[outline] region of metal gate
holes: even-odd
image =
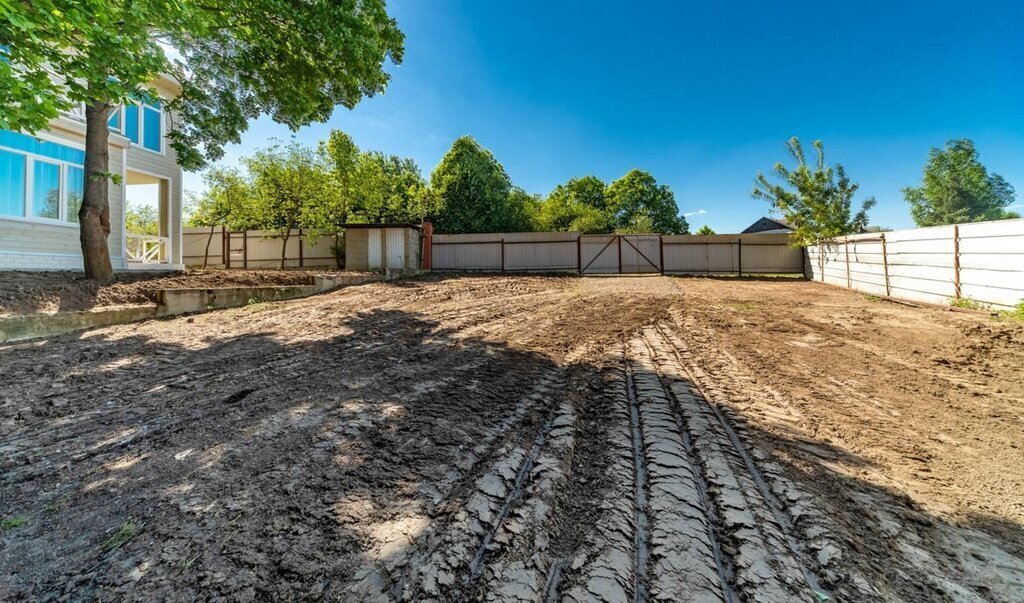
[[[581,274],[616,274],[661,273],[663,264],[662,253],[661,236],[656,234],[632,234],[630,235],[581,235],[579,239],[579,262]]]

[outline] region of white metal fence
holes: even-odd
[[[893,231],[850,236],[807,248],[807,273],[809,278],[873,294],[944,304],[958,298],[969,299],[992,306],[1010,307],[1024,300],[1024,220],[1006,220]]]
[[[709,236],[640,234],[632,235],[584,235],[561,232],[540,232],[536,233],[514,233],[433,235],[432,247],[432,270],[531,271],[569,271],[587,274],[620,273],[723,274],[802,274],[804,270],[803,250],[790,246],[788,234],[713,235]]]
[[[231,231],[218,227],[213,230],[212,236],[209,228],[185,228],[182,235],[183,243],[183,261],[188,266],[203,266],[205,256],[207,268],[256,269],[277,268],[281,266],[282,245],[285,239],[278,231]],[[288,238],[285,259],[285,268],[323,267],[335,268],[339,265],[332,249],[337,243],[334,236],[309,238],[302,229],[294,229]],[[209,241],[209,253],[205,252]]]

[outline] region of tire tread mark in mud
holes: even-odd
[[[702,509],[709,519],[706,532],[711,546],[714,561],[721,583],[723,597],[726,603],[735,603],[737,598],[731,584],[732,570],[723,554],[715,525],[716,510],[713,505],[707,487],[707,470],[697,455],[689,432],[681,426],[680,431],[683,446],[688,456],[688,461],[692,470],[697,477],[696,483]],[[678,414],[680,410],[679,402],[670,388],[664,388],[667,395],[672,399],[678,422],[682,419]],[[643,340],[650,354],[654,357],[654,351],[646,340]]]
[[[818,600],[825,601],[831,598],[819,582],[817,578],[802,560],[802,553],[799,545],[792,535],[793,529],[792,521],[777,498],[771,491],[763,475],[733,427],[723,414],[717,403],[708,397],[705,390],[697,380],[691,365],[682,355],[679,347],[682,342],[666,333],[664,327],[660,325],[656,327],[658,332],[668,343],[680,367],[685,371],[695,390],[699,393],[707,407],[715,417],[737,453],[743,462],[776,521],[782,529],[787,544],[794,559],[798,565],[808,586]]]
[[[627,395],[629,400],[635,482],[634,487],[635,509],[636,514],[634,540],[634,587],[633,600],[637,603],[641,603],[647,599],[648,591],[647,584],[649,527],[647,501],[647,473],[646,462],[643,447],[639,409],[631,365],[627,361],[625,370]]]

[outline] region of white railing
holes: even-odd
[[[169,240],[167,237],[133,234],[128,233],[126,237],[126,248],[129,262],[148,264],[160,264],[169,262],[169,256],[167,252]]]

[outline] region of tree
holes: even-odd
[[[521,225],[517,210],[510,201],[511,182],[503,167],[488,150],[480,146],[472,137],[465,136],[456,140],[432,174],[430,183],[438,204],[435,216],[436,231],[444,233],[497,232],[516,230]]]
[[[689,227],[684,217],[679,214],[674,195],[668,186],[659,184],[650,173],[635,169],[610,184],[606,192],[607,205],[614,217],[615,232],[624,233],[654,232],[670,234],[683,234],[688,233]]]
[[[129,204],[126,210],[126,214],[125,219],[127,232],[134,234],[147,235],[155,236],[159,234],[158,213],[155,207],[147,204],[133,205]]]
[[[715,231],[707,225],[704,225],[694,233],[697,235],[705,236],[712,235],[716,235]]]
[[[610,233],[613,228],[614,217],[609,210],[605,182],[594,176],[585,176],[581,178],[572,178],[564,184],[558,185],[539,206],[536,221],[537,230],[562,231],[571,231],[589,234]]]
[[[356,222],[379,223],[411,222],[422,222],[433,208],[430,192],[414,160],[372,151],[359,154],[352,181],[351,205],[349,209],[349,220]]]
[[[225,227],[240,230],[246,230],[257,226],[257,222],[254,218],[254,209],[252,201],[252,188],[240,171],[230,168],[213,168],[204,174],[203,178],[207,189],[200,195],[193,197],[186,225],[194,227],[209,227],[209,234],[204,253],[203,269],[207,268],[209,252],[216,227]]]
[[[293,142],[286,147],[277,145],[256,152],[253,156],[243,159],[243,163],[251,175],[255,209],[261,228],[278,230],[282,239],[282,246],[280,268],[285,268],[287,244],[293,230],[310,224],[318,207],[337,205],[341,193],[322,155],[311,148]]]
[[[786,143],[787,149],[797,163],[794,169],[787,168],[781,162],[776,164],[774,170],[781,183],[772,183],[762,172],[757,174],[751,197],[767,201],[782,213],[787,222],[794,226],[793,245],[807,245],[838,236],[862,231],[867,225],[867,213],[875,204],[874,198],[866,198],[859,213],[851,216],[852,200],[860,185],[851,182],[841,164],[826,166],[822,141],[817,140],[812,143],[817,152],[817,162],[812,166],[808,164],[800,141],[794,136]]]
[[[74,0],[12,0],[0,4],[0,127],[36,133],[61,113],[83,102],[86,117],[85,184],[79,222],[86,277],[105,280],[113,275],[106,241],[110,231],[107,183],[118,179],[108,171],[108,117],[115,106],[154,96],[151,83],[160,73],[172,74],[181,85],[181,94],[168,104],[169,113],[179,121],[168,135],[183,169],[193,169],[222,156],[225,143],[237,142],[248,121],[264,113],[294,129],[311,122],[327,120],[336,105],[353,108],[362,98],[383,91],[390,79],[382,66],[389,57],[395,64],[402,60],[404,37],[387,13],[384,0],[309,0],[291,3],[274,0],[253,0],[243,3],[226,0],[144,0],[99,2]],[[182,60],[169,61],[161,43],[174,47]]]
[[[997,174],[989,174],[978,158],[978,153],[972,141],[967,139],[949,141],[944,149],[932,148],[923,171],[923,180],[920,187],[908,187],[903,190],[905,199],[910,205],[911,214],[918,227],[1012,218],[1019,216],[1004,209],[1015,201],[1015,192],[1012,186]]]

